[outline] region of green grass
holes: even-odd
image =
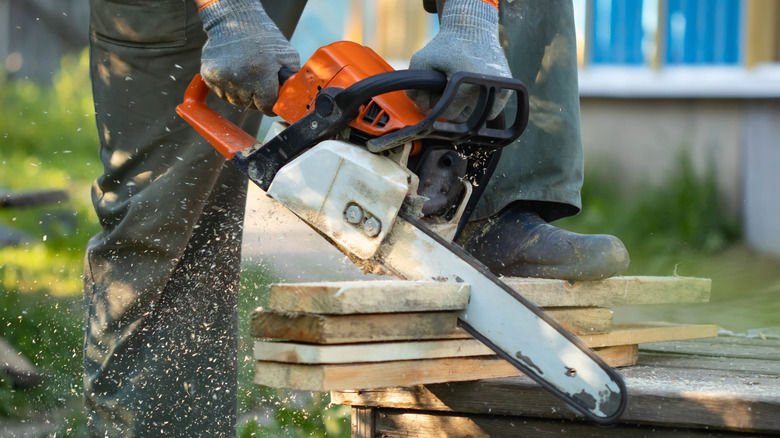
[[[79,298],[54,296],[44,290],[33,292],[6,289],[0,297],[0,321],[4,322],[1,332],[3,338],[35,364],[44,377],[43,384],[25,389],[14,389],[5,376],[0,375],[0,418],[15,419],[39,419],[51,413],[56,413],[60,424],[57,436],[68,436],[79,437],[86,436],[86,424],[81,405],[81,375],[83,328],[82,304]]]

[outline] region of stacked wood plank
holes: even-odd
[[[780,340],[721,336],[716,338],[645,344],[641,344],[637,366],[622,369],[628,391],[628,405],[618,424],[608,428],[596,426],[580,417],[536,383],[524,377],[362,390],[333,391],[331,403],[352,406],[353,437],[414,437],[435,436],[458,437],[546,437],[562,436],[583,437],[694,437],[779,436],[780,430]]]
[[[256,383],[268,386],[317,391],[376,388],[513,376],[520,375],[519,371],[457,327],[457,315],[468,303],[469,285],[453,283],[394,281],[358,281],[272,285],[269,309],[255,312],[252,322],[252,337],[263,338],[255,342]],[[628,366],[636,363],[638,344],[717,336],[717,327],[707,325],[613,324],[613,306],[634,304],[692,303],[709,301],[710,280],[678,277],[618,277],[602,281],[571,283],[557,280],[505,278],[506,283],[542,308],[569,330],[579,336],[612,366]]]

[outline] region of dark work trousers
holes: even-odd
[[[246,195],[246,180],[174,112],[191,78],[199,72],[201,48],[207,39],[192,0],[91,0],[91,74],[104,173],[93,184],[93,203],[103,231],[89,241],[85,259],[85,399],[92,436],[185,437],[231,437],[235,436],[237,385],[237,300],[241,254],[241,237]],[[268,9],[287,36],[291,35],[305,1],[271,2]],[[252,134],[257,132],[261,115],[212,99],[211,106]]]
[[[514,201],[522,201],[532,204],[546,220],[550,221],[578,213],[581,208],[580,191],[582,184],[584,161],[581,140],[576,48],[573,8],[571,0],[499,0],[501,42],[513,76],[523,81],[529,90],[530,116],[528,126],[520,138],[503,150],[499,164],[471,219],[483,219],[496,213]],[[515,114],[510,104],[510,120]]]
[[[206,38],[191,0],[91,0],[91,70],[104,173],[93,184],[93,200],[103,231],[89,241],[85,261],[85,398],[92,436],[233,437],[236,419],[237,303],[242,225],[246,195],[246,180],[174,112],[191,78],[199,71],[201,48]],[[503,153],[501,163],[479,206],[474,218],[487,217],[516,200],[540,201],[552,207],[550,215],[560,217],[578,212],[582,169],[572,7],[569,0],[534,2],[527,0],[501,1],[501,19],[504,48],[514,75],[524,80],[531,90],[531,120],[527,132]],[[306,0],[268,1],[263,4],[285,34],[290,37]],[[210,106],[251,133],[256,133],[260,120],[259,112],[242,110],[211,98]]]

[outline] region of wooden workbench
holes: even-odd
[[[335,391],[330,394],[334,403],[352,405],[352,433],[355,438],[378,437],[546,437],[562,435],[582,437],[671,436],[763,436],[780,433],[780,341],[731,337],[719,337],[696,340],[641,345],[637,365],[622,369],[629,391],[629,404],[618,425],[608,428],[597,427],[579,418],[528,378],[518,377],[424,385],[407,388],[390,388],[359,391]]]

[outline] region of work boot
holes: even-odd
[[[486,219],[469,223],[458,240],[459,244],[489,268],[494,274],[503,276],[563,279],[571,281],[604,279],[621,273],[626,270],[629,264],[628,252],[622,242],[616,237],[608,235],[586,235],[570,232],[550,225],[536,213],[518,206],[510,205],[498,214]]]

